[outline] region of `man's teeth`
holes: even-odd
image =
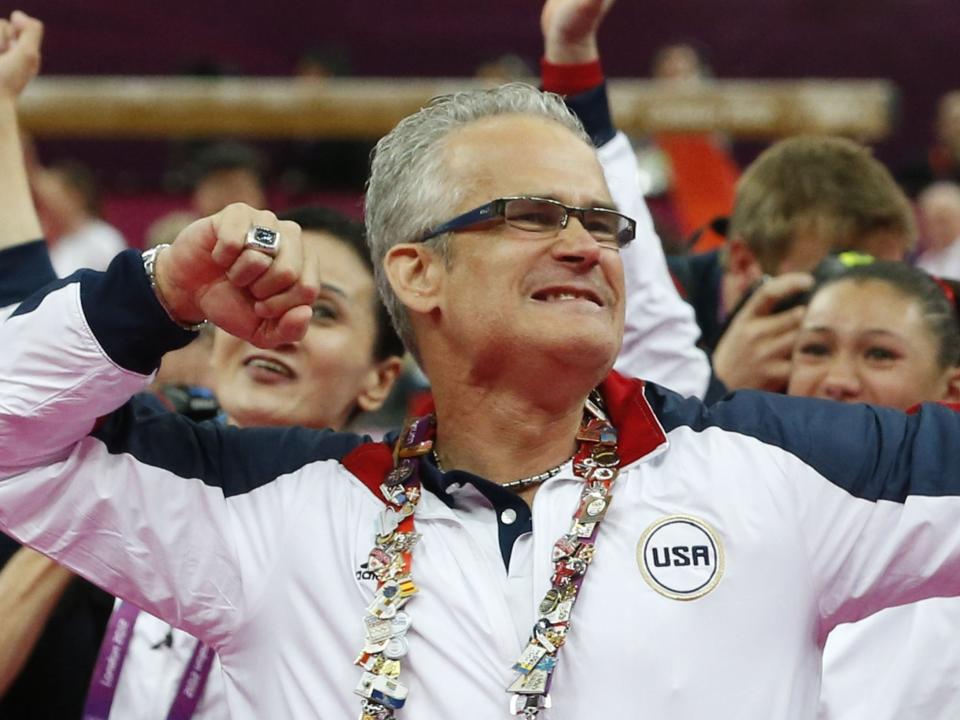
[[[287,367],[281,364],[265,358],[254,358],[247,363],[252,366],[290,377],[291,373]]]
[[[582,299],[582,296],[573,293],[567,292],[561,292],[557,293],[550,293],[546,296],[546,300],[548,301],[569,300]]]

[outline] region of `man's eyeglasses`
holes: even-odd
[[[587,231],[600,245],[617,249],[623,248],[636,237],[636,221],[616,211],[605,208],[583,208],[567,206],[553,199],[523,196],[498,198],[458,216],[428,231],[420,238],[422,242],[448,232],[465,229],[500,217],[508,226],[539,235],[554,233],[566,227],[571,216],[576,217]]]

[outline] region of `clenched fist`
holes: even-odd
[[[546,0],[541,15],[541,28],[544,40],[544,55],[547,61],[556,64],[581,64],[596,61],[599,57],[597,35],[600,25],[615,0]]]
[[[312,264],[305,268],[299,227],[296,223],[278,220],[273,213],[233,203],[215,215],[195,221],[181,232],[173,244],[156,257],[156,281],[158,289],[174,319],[182,323],[191,324],[207,320],[229,333],[260,347],[272,347],[301,339],[311,319],[311,305],[316,300],[320,283],[318,269]],[[279,232],[279,246],[275,257],[243,244],[252,225]]]
[[[40,50],[43,33],[42,23],[20,11],[14,11],[8,20],[0,17],[0,97],[15,100],[38,71],[40,64]]]

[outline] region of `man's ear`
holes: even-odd
[[[733,305],[752,287],[762,278],[764,274],[758,259],[742,237],[736,236],[729,240],[726,251],[727,253],[725,273],[727,286],[735,299]]]
[[[427,314],[437,307],[445,273],[444,262],[428,247],[422,243],[401,243],[390,248],[384,259],[384,270],[395,294],[404,306],[416,313]]]
[[[758,259],[745,240],[738,236],[730,240],[727,247],[727,270],[735,275],[747,278],[751,284],[762,278],[763,272]]]

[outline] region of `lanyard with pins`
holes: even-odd
[[[410,626],[410,617],[403,609],[407,601],[418,590],[411,578],[413,548],[419,538],[414,528],[414,512],[421,494],[419,457],[431,451],[435,426],[434,415],[411,419],[404,426],[395,449],[395,465],[379,488],[388,507],[381,513],[374,546],[369,555],[368,566],[377,579],[377,589],[364,618],[366,636],[364,647],[355,662],[364,671],[354,692],[362,697],[361,720],[386,720],[405,704],[408,689],[400,680],[401,660],[408,652],[406,634]]]
[[[409,689],[400,681],[401,660],[408,652],[406,634],[410,626],[410,615],[403,609],[410,597],[419,590],[412,580],[412,550],[419,537],[414,528],[414,513],[421,494],[419,458],[431,451],[436,424],[433,414],[407,421],[395,448],[395,465],[380,487],[388,506],[381,515],[374,548],[369,553],[368,566],[377,578],[377,589],[364,618],[366,637],[364,647],[355,662],[364,671],[354,692],[362,697],[361,720],[389,720],[405,703]],[[574,473],[585,481],[569,532],[556,541],[553,552],[554,572],[527,645],[513,667],[519,675],[509,687],[511,713],[535,720],[541,709],[550,707],[549,690],[560,650],[570,630],[571,612],[594,553],[597,532],[612,498],[612,488],[618,473],[617,434],[601,407],[599,395],[593,392],[585,404],[584,418],[577,435],[579,446],[574,458]]]
[[[599,395],[593,393],[586,403],[584,421],[577,436],[579,448],[574,458],[574,473],[584,480],[578,504],[573,516],[570,530],[554,543],[552,557],[554,569],[549,588],[538,608],[539,616],[533,627],[528,643],[513,666],[518,675],[506,691],[511,693],[510,710],[515,715],[522,715],[525,720],[536,720],[541,709],[552,706],[549,693],[560,650],[570,632],[572,610],[594,555],[599,528],[612,500],[612,490],[618,474],[617,432],[601,408]]]

